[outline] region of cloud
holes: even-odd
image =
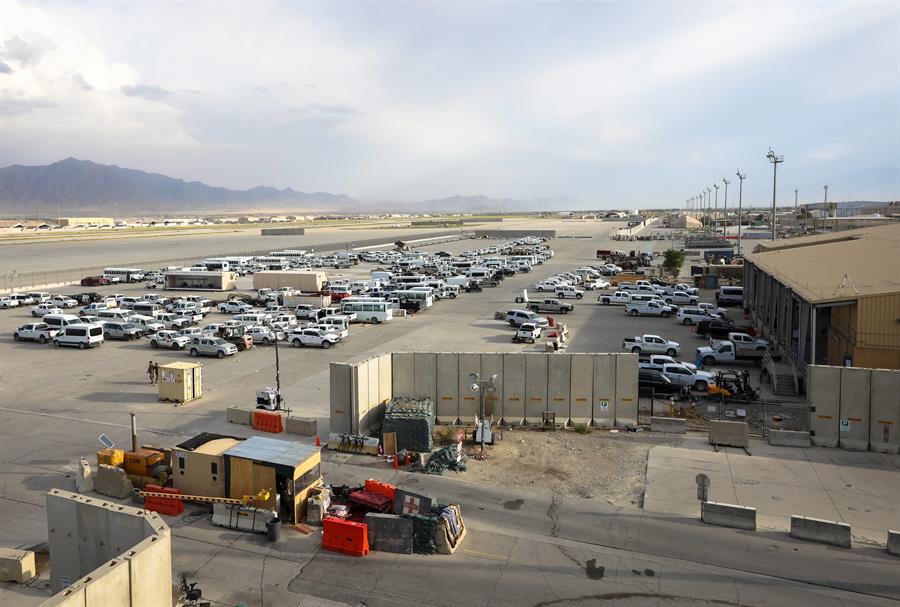
[[[171,96],[172,92],[158,85],[135,84],[137,85],[125,85],[121,86],[121,90],[127,97],[141,97],[152,100],[159,100]]]
[[[92,91],[93,87],[89,84],[82,74],[76,72],[72,77],[72,83],[78,88],[84,91]]]
[[[12,73],[12,68],[7,64],[2,61],[0,61],[0,73]]]
[[[57,107],[56,103],[46,98],[31,98],[16,96],[9,91],[4,89],[2,93],[3,100],[0,104],[0,115],[11,116],[30,112],[37,110]]]
[[[55,49],[56,47],[52,40],[45,35],[34,31],[30,31],[24,34],[25,38],[20,35],[15,35],[5,41],[2,47],[3,56],[10,59],[17,61],[24,66],[37,64],[46,53]]]

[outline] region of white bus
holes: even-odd
[[[288,270],[290,263],[285,257],[267,256],[262,257],[256,257],[255,260],[256,264],[264,267],[268,270]]]
[[[121,268],[112,267],[103,269],[103,276],[117,278],[122,282],[136,282],[143,281],[145,277],[145,271],[139,268]]]
[[[207,258],[195,265],[202,265],[208,271],[224,271],[226,272],[234,270],[231,263],[227,260],[222,258]]]
[[[281,251],[276,251],[270,252],[270,256],[275,257],[281,257],[293,261],[305,261],[311,254],[305,250],[283,250]]]
[[[430,292],[424,291],[400,290],[391,293],[391,296],[401,300],[420,302],[420,309],[426,309],[432,307],[433,303],[433,297]]]
[[[356,314],[357,321],[362,322],[370,322],[376,324],[393,319],[393,310],[391,306],[388,302],[384,301],[370,300],[372,301],[360,300],[349,301],[346,299],[341,302],[341,312],[344,314]]]

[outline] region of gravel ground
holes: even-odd
[[[572,431],[543,432],[536,430],[509,429],[503,431],[503,438],[487,448],[488,456],[485,461],[477,461],[473,456],[478,450],[467,444],[467,471],[462,473],[446,472],[462,479],[518,488],[531,487],[537,491],[558,493],[563,495],[606,500],[610,504],[622,507],[642,507],[646,478],[646,468],[649,450],[656,445],[680,445],[682,439],[650,434],[646,432],[637,433],[594,431],[589,434],[582,434]]]

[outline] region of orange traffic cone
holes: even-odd
[[[393,469],[397,469],[399,468],[398,461],[398,456],[395,455],[390,457],[392,457],[392,467]]]
[[[315,441],[315,446],[320,447],[321,445],[321,443],[319,435],[317,433]]]
[[[408,450],[405,455],[404,461],[404,465],[409,465],[410,463],[410,456]]]

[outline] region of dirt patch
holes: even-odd
[[[468,458],[466,471],[457,476],[466,480],[519,488],[532,488],[539,491],[555,492],[563,495],[604,500],[613,505],[624,507],[641,507],[646,481],[646,468],[649,450],[658,444],[677,444],[681,439],[661,438],[645,433],[614,433],[595,431],[586,435],[570,431],[545,432],[519,429],[503,431],[503,439],[488,447],[488,458],[482,462],[472,457],[477,450],[467,445]],[[518,505],[510,503],[506,507],[514,510]]]

